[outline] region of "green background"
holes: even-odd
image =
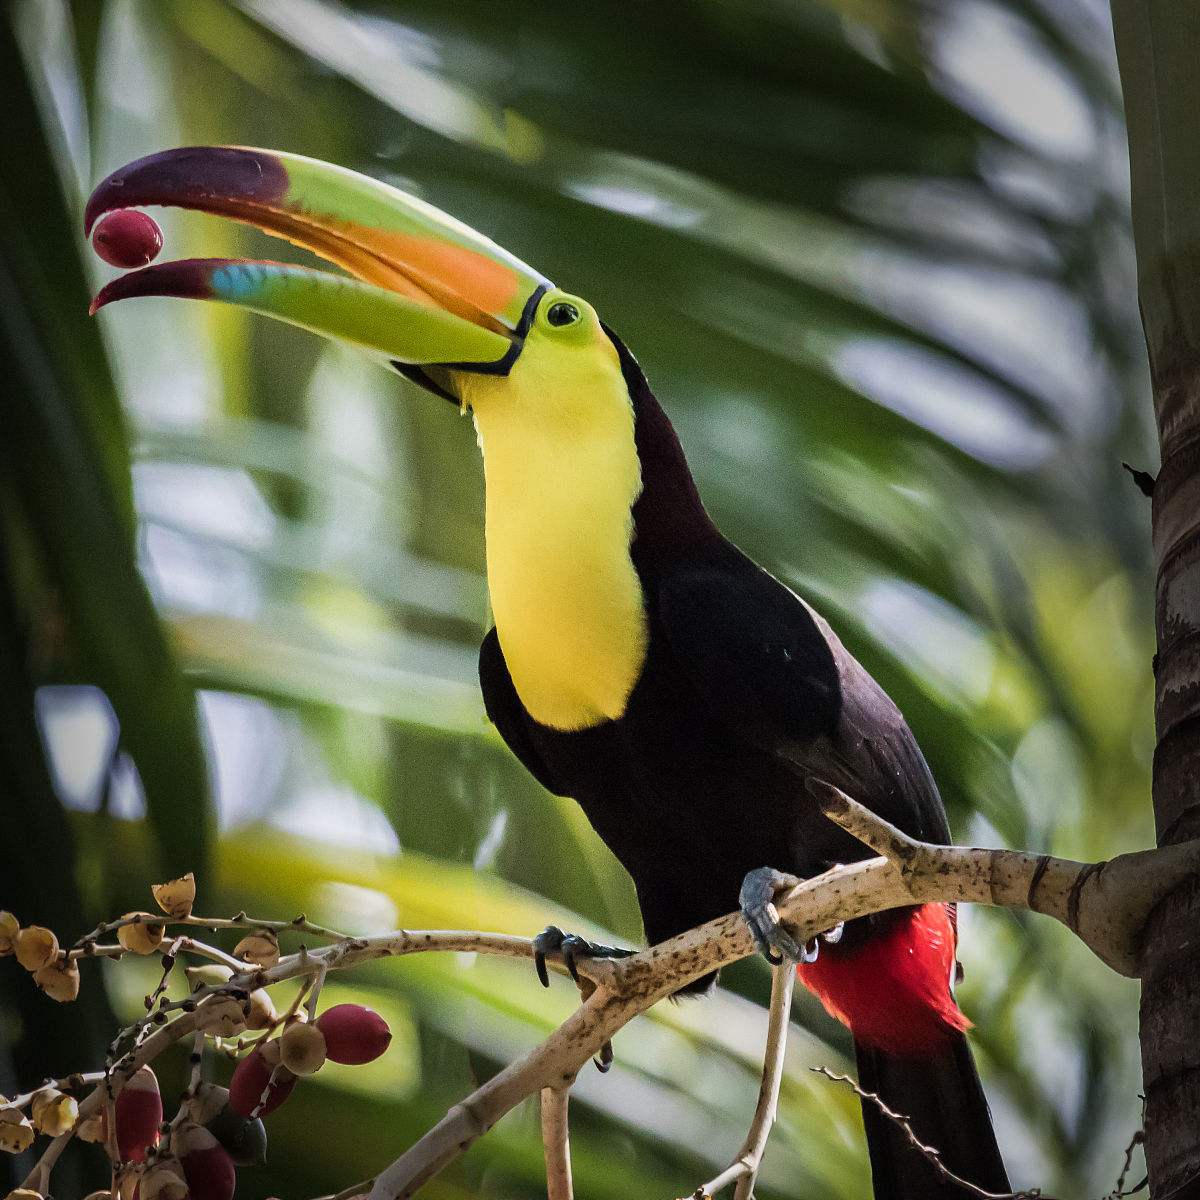
[[[466,221],[595,305],[632,348],[680,432],[707,503],[728,535],[818,606],[906,713],[938,777],[959,839],[1092,859],[1149,843],[1152,730],[1149,510],[1120,461],[1153,470],[1153,438],[1136,310],[1121,110],[1105,5],[1091,0],[826,0],[331,3],[325,0],[22,0],[0,22],[6,112],[0,145],[0,821],[0,905],[73,938],[101,916],[148,904],[148,882],[194,867],[204,911],[308,916],[359,932],[401,925],[534,932],[551,920],[634,944],[641,932],[630,885],[571,803],[549,797],[521,772],[483,720],[473,661],[488,620],[482,569],[482,484],[472,428],[447,405],[314,337],[220,306],[144,300],[86,318],[87,296],[112,273],[86,251],[78,218],[91,185],[126,160],[175,144],[228,141],[307,153],[397,182]],[[1113,976],[1057,927],[1016,913],[966,913],[961,995],[1015,1185],[1094,1196],[1112,1187],[1138,1116],[1137,985]],[[311,1197],[377,1171],[477,1082],[532,1044],[572,1007],[565,982],[543,993],[527,966],[423,955],[339,978],[336,996],[372,1003],[393,1023],[393,1049],[372,1067],[324,1069],[270,1119],[270,1165],[240,1173],[239,1196]],[[618,1036],[613,1073],[583,1072],[571,1111],[580,1197],[684,1196],[736,1151],[754,1103],[769,978],[761,962],[730,970],[714,998],[662,1007]],[[761,1197],[863,1197],[869,1188],[855,1098],[807,1069],[846,1066],[846,1035],[802,996]],[[132,1018],[152,980],[134,964],[86,972],[83,999],[67,1010],[36,993],[12,959],[0,961],[0,1092],[100,1062],[115,1012]],[[536,1110],[523,1105],[426,1190],[431,1197],[544,1195]],[[166,257],[241,253],[300,259],[300,252],[209,218],[166,211]],[[66,1160],[56,1195],[81,1195],[87,1155]]]

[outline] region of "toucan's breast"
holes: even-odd
[[[473,402],[485,471],[487,575],[496,630],[516,691],[531,717],[547,727],[570,732],[621,718],[644,665],[647,645],[647,616],[641,585],[632,560],[633,508],[642,487],[641,468],[634,437],[634,413],[613,352],[586,380],[574,380],[575,393],[563,400],[549,383],[535,393],[517,374]]]

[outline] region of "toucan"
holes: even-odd
[[[804,946],[771,918],[777,888],[872,853],[824,816],[808,784],[834,784],[913,837],[948,844],[950,831],[935,781],[900,711],[815,609],[724,538],[703,506],[678,438],[633,355],[584,298],[566,292],[482,235],[419,199],[365,175],[294,154],[240,147],[189,147],[151,155],[115,171],[98,186],[86,206],[86,228],[110,210],[149,205],[180,206],[242,221],[307,249],[346,273],[265,261],[194,259],[154,264],[118,277],[101,289],[91,307],[140,296],[188,297],[241,306],[354,345],[473,415],[483,459],[487,577],[494,622],[480,649],[479,674],[486,712],[513,753],[548,791],[574,799],[634,882],[648,942],[655,943],[741,906],[762,950],[794,959],[799,978],[853,1034],[860,1086],[903,1115],[948,1171],[992,1192],[1010,1188],[952,987],[957,962],[954,907],[931,903],[853,920]],[[965,1193],[866,1099],[864,1120],[877,1199],[949,1200]],[[573,958],[607,950],[551,929],[538,948]]]

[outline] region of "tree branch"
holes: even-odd
[[[568,1115],[569,1086],[559,1088],[543,1087],[540,1095],[541,1111],[541,1127],[543,1140],[547,1188],[547,1200],[573,1200],[573,1187],[570,1154]]]
[[[1065,923],[1106,963],[1124,975],[1137,975],[1139,934],[1152,907],[1183,880],[1200,872],[1200,840],[1088,864],[1016,851],[939,846],[913,840],[831,785],[813,782],[812,789],[828,816],[884,857],[846,864],[801,883],[775,904],[796,938],[806,941],[839,922],[892,908],[927,902],[970,902],[1039,911]],[[731,913],[626,959],[588,963],[597,989],[550,1037],[482,1085],[378,1175],[369,1200],[404,1200],[454,1160],[518,1103],[546,1087],[564,1086],[627,1021],[694,980],[756,952],[740,913]]]
[[[791,1004],[796,978],[794,964],[786,962],[773,969],[772,985],[762,1079],[756,1109],[745,1140],[732,1164],[717,1176],[695,1190],[690,1200],[708,1200],[723,1188],[736,1181],[734,1200],[750,1200],[770,1131],[776,1119],[780,1086],[782,1080]]]

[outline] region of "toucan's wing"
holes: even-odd
[[[813,775],[834,784],[914,836],[944,842],[950,839],[944,811],[935,783],[915,739],[894,703],[814,612],[792,592],[740,554],[726,565],[665,570],[656,582],[654,618],[678,668],[693,685],[695,698],[735,736],[793,763],[802,775]]]
[[[679,670],[688,678],[708,712],[742,739],[773,753],[807,742],[835,730],[841,709],[840,683],[833,649],[808,609],[796,596],[748,560],[736,560],[732,570],[720,567],[678,567],[667,570],[656,580],[653,617]]]
[[[498,638],[497,630],[493,628],[484,639],[479,653],[479,676],[486,713],[511,751],[544,788],[557,795],[565,795],[534,746],[529,732],[528,717],[513,684]]]

